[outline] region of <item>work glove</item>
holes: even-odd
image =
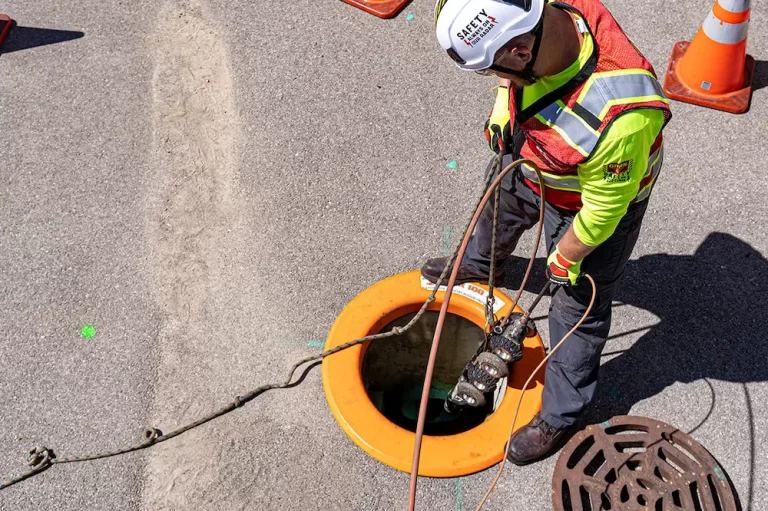
[[[563,286],[567,287],[576,285],[581,275],[581,261],[571,261],[563,256],[560,252],[558,247],[548,256],[547,265],[546,273],[551,283],[559,286]]]
[[[489,144],[490,149],[495,152],[505,152],[508,143],[510,139],[510,110],[509,106],[510,96],[510,92],[508,87],[500,86],[497,89],[496,102],[485,124],[485,137]]]

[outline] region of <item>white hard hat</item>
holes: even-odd
[[[437,0],[435,11],[435,28],[438,41],[460,68],[467,70],[478,70],[485,69],[492,65],[494,57],[500,48],[513,38],[532,31],[539,23],[546,0]]]

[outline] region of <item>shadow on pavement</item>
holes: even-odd
[[[12,26],[5,40],[0,47],[0,55],[17,51],[64,42],[80,38],[84,36],[84,32],[18,26],[12,21]]]
[[[632,348],[604,364],[600,371],[600,386],[617,389],[618,394],[613,396],[600,392],[584,418],[585,422],[599,422],[613,416],[627,414],[634,404],[657,394],[676,382],[687,383],[709,378],[742,384],[748,412],[744,422],[750,436],[750,482],[746,510],[750,506],[754,484],[754,428],[751,402],[746,383],[768,381],[768,347],[763,336],[768,329],[768,316],[764,314],[765,292],[768,287],[768,261],[750,245],[728,234],[712,232],[691,256],[650,255],[629,262],[624,285],[616,300],[653,312],[661,320],[639,339]],[[713,390],[711,407],[705,419],[709,417],[717,397]]]
[[[712,404],[704,420],[689,433],[693,433],[709,418],[717,398],[708,378],[741,384],[747,409],[744,426],[750,435],[750,480],[745,509],[750,509],[754,484],[755,460],[753,404],[747,387],[747,383],[768,381],[768,344],[764,341],[768,328],[768,315],[764,313],[768,288],[768,261],[748,243],[726,233],[711,233],[692,255],[653,254],[629,261],[623,284],[615,300],[649,311],[660,319],[653,326],[639,325],[635,331],[647,331],[632,347],[602,365],[597,393],[593,402],[582,418],[581,424],[599,423],[615,416],[628,414],[634,404],[658,394],[675,382],[688,383],[703,380],[712,388]],[[508,264],[506,275],[518,275],[509,283],[517,285],[527,263],[526,259],[515,257]],[[532,282],[525,287],[535,293],[543,284],[543,260],[539,259],[534,267]],[[610,339],[603,356],[612,353]]]
[[[754,92],[763,88],[768,85],[768,61],[756,60],[752,86]]]

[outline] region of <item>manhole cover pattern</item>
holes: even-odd
[[[592,425],[575,435],[564,448],[557,461],[553,478],[553,509],[557,511],[638,510],[666,511],[670,510],[733,511],[737,509],[733,491],[721,466],[702,446],[688,435],[665,423],[644,417],[618,416],[602,424]]]

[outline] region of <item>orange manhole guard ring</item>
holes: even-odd
[[[373,403],[367,392],[362,374],[363,360],[370,342],[350,348],[324,359],[322,371],[325,392],[330,409],[344,431],[357,446],[378,460],[400,471],[410,472],[415,437],[414,433],[391,422]],[[512,366],[512,374],[497,409],[477,426],[464,432],[442,436],[425,436],[423,440],[419,475],[433,477],[456,477],[483,470],[501,461],[515,407],[526,379],[546,355],[539,335],[525,339],[522,360]],[[418,311],[430,294],[418,271],[412,271],[387,278],[365,289],[345,307],[330,330],[325,346],[326,350],[355,339],[379,332],[391,322]],[[482,329],[485,324],[484,308],[487,285],[465,284],[454,288],[448,310],[449,315],[459,316]],[[545,367],[542,368],[524,394],[515,429],[527,424],[540,409]],[[495,290],[496,301],[504,302],[497,311],[498,316],[509,314],[511,301],[509,297]],[[444,293],[439,291],[427,311],[439,311]],[[388,342],[389,338],[374,342]]]

